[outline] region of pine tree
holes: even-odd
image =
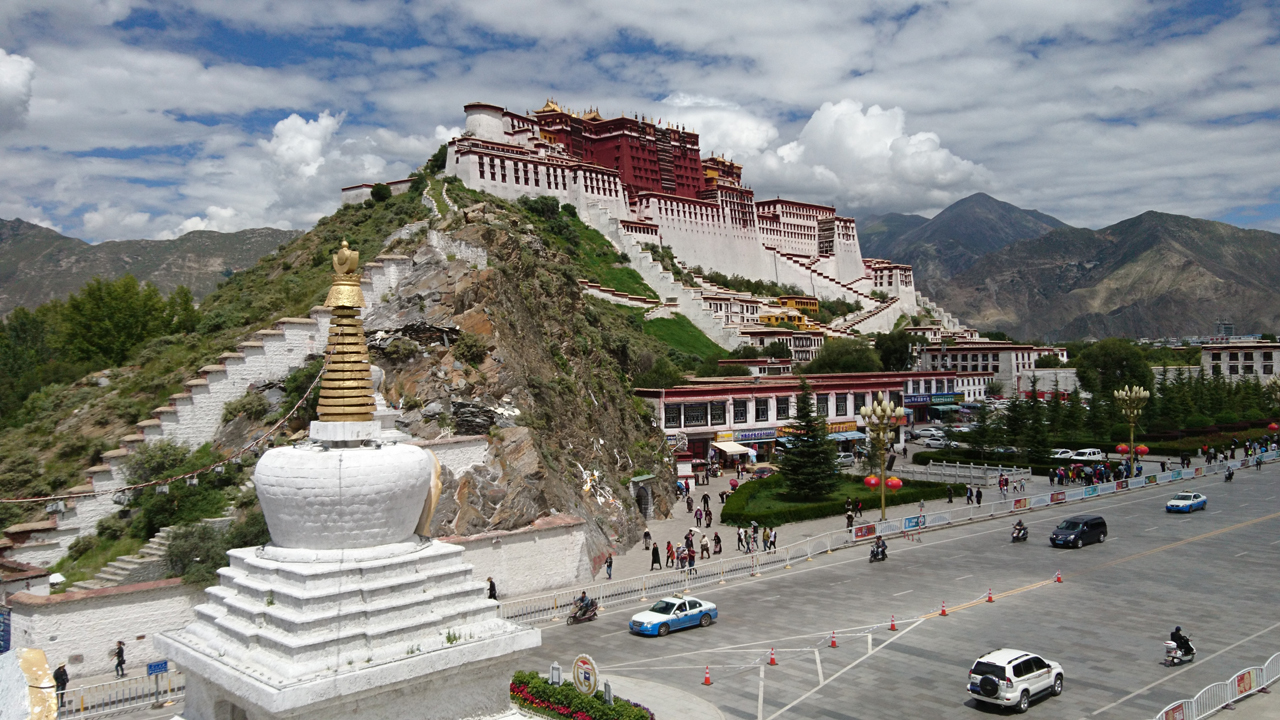
[[[794,421],[789,425],[788,448],[778,463],[790,496],[806,499],[821,499],[830,494],[839,485],[839,475],[836,463],[836,446],[828,437],[826,419],[814,412],[812,391],[807,382],[801,377]]]
[[[994,419],[987,403],[982,403],[976,411],[971,429],[966,438],[970,448],[979,451],[983,458],[992,445],[994,425]]]
[[[1086,412],[1080,392],[1078,388],[1070,392],[1064,411],[1062,425],[1064,434],[1068,440],[1075,441],[1084,427],[1086,420]]]
[[[1026,418],[1024,435],[1021,445],[1025,448],[1027,460],[1034,464],[1047,463],[1048,455],[1048,435],[1045,420],[1044,404],[1038,397],[1038,379],[1033,376],[1030,395],[1025,414]]]
[[[1045,402],[1045,415],[1048,422],[1048,430],[1056,436],[1061,432],[1061,428],[1063,411],[1063,404],[1060,397],[1060,384],[1056,376],[1052,396]]]

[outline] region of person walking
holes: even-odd
[[[703,507],[705,514],[710,512],[711,499],[708,493],[704,492],[701,499]]]
[[[712,514],[709,509],[705,514],[704,518],[706,522],[705,527],[710,529],[712,526],[712,518],[713,518]]]
[[[650,531],[646,529],[643,534],[644,547],[646,551],[650,549],[652,539]]]
[[[676,558],[675,550],[671,541],[668,541],[666,547],[666,567],[670,568],[674,567]]]
[[[974,489],[972,485],[966,485],[966,505],[972,505],[974,498]]]
[[[718,555],[722,553],[722,541],[717,531],[713,537],[713,554]]]
[[[59,708],[63,707],[65,700],[65,694],[69,681],[69,676],[65,666],[65,662],[61,662],[57,667],[53,674],[53,676]]]
[[[954,497],[954,492],[952,486],[948,483],[947,490],[947,503],[952,505]]]
[[[737,544],[736,549],[740,551],[745,551],[745,532],[744,528],[740,527],[737,530]]]
[[[710,542],[707,536],[705,534],[701,536],[700,543],[700,550],[699,559],[710,559],[711,554],[710,549]]]
[[[694,504],[693,499],[691,495],[687,495],[685,496],[687,511],[689,513],[693,513],[694,509]]]
[[[846,518],[846,529],[852,529],[854,522],[854,516],[851,509],[846,512],[845,520]]]
[[[696,557],[694,553],[690,552],[688,558],[688,573],[692,575],[696,575],[697,571],[695,566],[696,562]]]
[[[847,496],[845,503],[845,507],[846,513],[851,513],[853,509],[853,501],[851,497]]]
[[[113,652],[116,661],[115,666],[115,673],[117,678],[122,678],[126,676],[124,669],[125,663],[125,643],[119,640],[116,647]]]
[[[777,532],[775,527],[770,530],[770,537],[769,542],[771,551],[776,553],[777,547]]]
[[[855,505],[854,509],[855,517],[860,518],[862,517],[863,505],[862,501],[860,500],[855,501]]]
[[[695,522],[696,526],[701,527],[703,518],[703,510],[700,506],[694,513]]]
[[[612,580],[613,556],[609,555],[606,559],[605,563],[606,575],[608,580]]]
[[[495,581],[492,577],[488,577],[487,580],[488,585],[487,594],[488,599],[493,600],[497,600],[497,593]]]
[[[650,571],[662,569],[662,560],[660,550],[656,543],[652,545],[651,564]]]
[[[974,495],[977,506],[981,507],[983,494],[980,487],[976,489]]]

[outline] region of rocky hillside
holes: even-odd
[[[1034,210],[1024,210],[980,192],[956,202],[926,222],[918,223],[919,216],[894,215],[876,219],[869,228],[858,228],[864,257],[884,258],[912,265],[916,284],[926,295],[934,295],[942,281],[969,268],[981,257],[1020,240],[1038,237],[1051,230],[1066,227],[1060,220]]]
[[[985,257],[983,261],[936,289],[934,298],[950,311],[978,329],[1004,331],[1016,337],[1059,341],[1094,336],[1162,337],[1210,333],[1217,318],[1233,320],[1239,333],[1272,332],[1280,318],[1280,234],[1242,229],[1225,224],[1152,211],[1100,230],[1062,228],[1035,239],[1020,241]]]
[[[249,267],[301,232],[261,228],[229,233],[206,231],[191,232],[172,240],[134,240],[105,242],[94,245],[18,219],[0,221],[0,249],[7,261],[0,269],[0,316],[19,306],[33,308],[50,300],[64,298],[78,290],[95,276],[114,278],[127,274],[152,283],[166,293],[179,285],[186,285],[198,299],[210,292],[231,272]]]

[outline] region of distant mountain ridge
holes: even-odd
[[[5,261],[0,264],[0,316],[20,306],[32,308],[54,299],[61,299],[80,289],[95,276],[114,278],[129,274],[155,285],[166,293],[179,285],[186,285],[198,299],[214,289],[227,272],[249,267],[287,241],[299,235],[300,231],[259,228],[230,233],[195,231],[172,240],[133,240],[105,242],[93,245],[20,219],[0,220],[0,252]]]
[[[1233,320],[1238,333],[1273,332],[1280,319],[1280,234],[1239,228],[1223,223],[1151,211],[1100,230],[1060,228],[1037,238],[1019,241],[988,255],[981,262],[939,286],[931,297],[967,323],[982,330],[1000,330],[1019,338],[1058,341],[1094,336],[1163,337],[1209,333],[1217,319]]]
[[[1052,230],[1069,226],[1059,220],[1034,210],[1025,210],[980,192],[956,202],[929,220],[920,216],[893,214],[872,218],[866,228],[858,227],[864,256],[885,259],[912,265],[915,283],[925,294],[934,295],[938,286],[949,278],[968,269],[980,258],[1017,241],[1038,237]]]

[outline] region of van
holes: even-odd
[[[1053,547],[1070,547],[1079,548],[1093,542],[1104,543],[1107,535],[1107,523],[1101,516],[1093,515],[1077,515],[1063,520],[1051,533],[1050,542]]]

